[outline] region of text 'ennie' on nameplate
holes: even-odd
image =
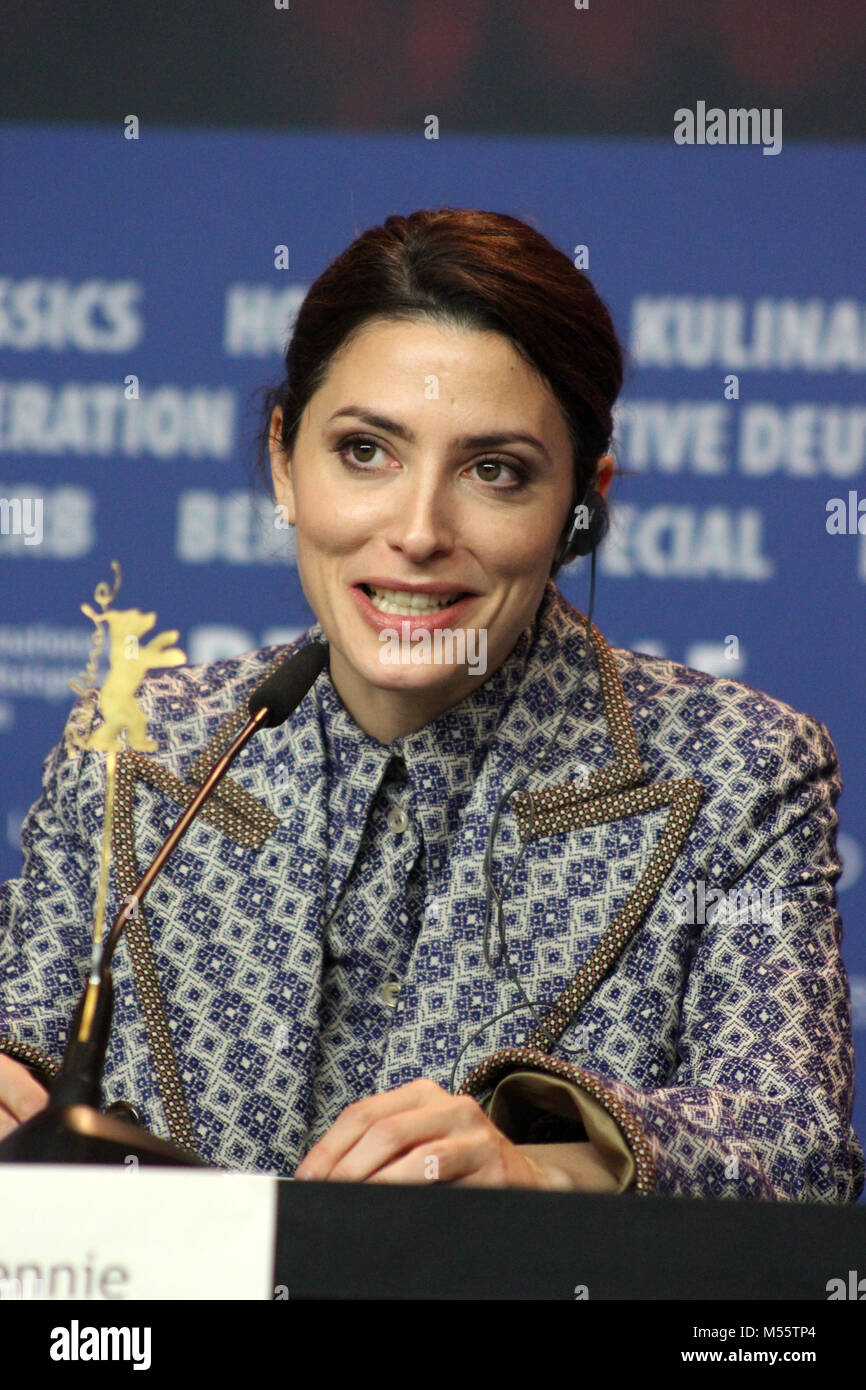
[[[277,1180],[273,1177],[238,1173],[86,1165],[0,1165],[0,1298],[97,1300],[166,1299],[272,1299]]]

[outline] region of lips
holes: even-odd
[[[372,581],[363,581],[350,586],[350,592],[361,615],[368,624],[379,632],[407,624],[413,629],[433,630],[459,622],[478,595],[441,583],[401,588],[394,584],[383,585]],[[389,596],[400,601],[384,609],[378,606],[379,599],[374,603],[368,590],[388,591]],[[428,595],[433,601],[438,596],[448,599],[452,594],[455,598],[443,606],[427,606]],[[400,611],[405,605],[410,611]]]

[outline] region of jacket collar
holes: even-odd
[[[590,625],[590,644],[587,652],[585,617],[549,581],[533,627],[525,630],[506,662],[466,700],[417,732],[386,746],[364,734],[344,710],[333,721],[337,761],[341,764],[351,757],[353,736],[365,751],[385,759],[396,752],[418,771],[453,741],[475,741],[501,779],[528,774],[539,755],[542,759],[531,779],[532,795],[518,791],[512,802],[523,834],[530,828],[536,811],[564,802],[571,806],[643,784],[649,775],[641,760],[630,711],[611,649],[595,624]],[[329,735],[323,730],[317,687],[327,682],[326,705],[340,702],[326,671],[284,725],[262,730],[247,744],[200,814],[240,842],[258,848],[279,824],[297,822],[309,797],[320,794],[327,772]],[[119,757],[119,771],[131,782],[141,779],[185,805],[247,718],[246,700],[256,684],[305,643],[325,638],[318,622],[291,648],[280,649],[269,665],[260,667],[235,693],[236,705],[189,767],[180,776],[153,757],[129,750]],[[553,747],[549,742],[559,717],[563,722]]]

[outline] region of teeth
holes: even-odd
[[[458,590],[449,595],[434,595],[369,587],[371,591],[371,601],[378,610],[386,613],[409,616],[416,614],[434,613],[450,605],[458,595]]]

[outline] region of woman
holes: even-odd
[[[607,311],[585,275],[539,233],[507,215],[446,209],[393,218],[361,235],[316,281],[302,305],[286,355],[286,381],[265,403],[276,520],[294,526],[300,581],[318,621],[300,641],[328,640],[329,664],[287,724],[257,734],[166,867],[115,960],[116,1016],[105,1095],[214,1164],[333,1180],[423,1182],[852,1202],[863,1187],[863,1152],[850,1124],[854,1076],[848,993],[835,908],[837,756],[824,725],[744,685],[607,645],[551,582],[560,565],[598,545],[612,473],[612,408],[622,383],[622,354]],[[8,1131],[42,1104],[86,967],[104,796],[100,755],[68,756],[59,744],[46,762],[44,794],[24,823],[24,874],[2,888],[2,1122]],[[140,694],[159,753],[121,755],[114,835],[115,911],[245,714],[245,698],[287,650],[276,648],[148,677]]]

